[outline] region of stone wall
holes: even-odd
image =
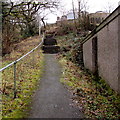
[[[93,68],[93,64],[92,53],[93,55],[92,50],[92,39],[90,39],[90,40],[83,44],[83,56],[84,66],[89,69],[93,72],[94,71]]]
[[[119,90],[118,88],[120,94],[120,15],[118,17],[118,32],[119,30],[118,35],[118,48],[119,46],[118,53],[118,74],[119,72],[118,76],[119,80],[118,82],[118,86]],[[118,11],[119,13],[120,14],[120,8]],[[119,3],[120,3],[120,2],[119,1]],[[120,7],[120,4],[119,5]]]
[[[83,52],[84,66],[90,70],[90,71],[94,72],[97,70],[99,74],[102,78],[106,80],[106,81],[111,87],[113,89],[119,93],[120,93],[120,7],[118,7],[102,24],[96,29],[96,33],[89,38],[83,45]],[[94,42],[95,40],[96,37],[96,42]]]
[[[84,66],[89,69],[94,73],[96,73],[97,69],[98,71],[97,64],[97,58],[98,60],[97,55],[97,37],[95,36],[93,37],[83,44],[83,54]]]
[[[103,77],[107,82],[114,90],[118,91],[118,79],[119,81],[118,74],[119,74],[118,71],[118,48],[119,50],[118,43],[118,18],[116,19],[109,24],[98,33],[98,65],[99,75]]]

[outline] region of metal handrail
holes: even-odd
[[[20,58],[16,60],[4,67],[0,69],[0,72],[4,70],[9,67],[18,62],[25,57],[31,53],[35,50],[43,43],[44,37],[44,35],[42,39],[42,40],[39,45],[34,48],[26,54],[21,57]]]
[[[21,57],[20,58],[16,60],[4,67],[0,69],[0,72],[4,70],[13,65],[14,65],[14,98],[16,98],[16,92],[17,94],[16,87],[16,66],[17,62],[18,62],[31,53],[35,51],[33,50],[35,50],[40,46],[41,46],[44,40],[45,34],[43,34],[42,40],[39,44],[39,45],[34,48],[26,54]]]

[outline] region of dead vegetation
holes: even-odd
[[[35,37],[30,37],[26,39],[25,39],[18,43],[14,43],[13,45],[13,49],[11,53],[10,54],[6,54],[3,58],[3,62],[8,61],[13,61],[17,59],[28,52],[33,48],[39,44],[40,42],[40,37],[38,36],[33,36]]]
[[[38,49],[35,50],[35,51],[24,58],[15,65],[17,65],[16,74],[16,83],[17,95],[16,99],[13,99],[14,95],[14,85],[13,66],[10,67],[2,71],[2,90],[1,88],[2,96],[2,114],[3,118],[21,118],[25,117],[28,110],[31,99],[31,97],[34,91],[37,86],[37,83],[41,76],[42,72],[43,60],[43,56],[42,52],[39,47]],[[14,44],[15,48],[11,53],[3,57],[3,66],[5,66],[17,59],[31,50],[35,47],[40,43],[41,39],[39,36],[34,36],[36,37],[32,37],[28,38],[17,44]]]
[[[72,92],[73,96],[73,101],[75,104],[75,105],[79,107],[80,111],[81,111],[85,114],[86,118],[93,119],[104,119],[102,120],[109,119],[119,119],[120,117],[120,96],[111,89],[104,81],[105,80],[100,79],[99,83],[95,81],[94,80],[94,76],[89,74],[76,65],[70,61],[66,59],[66,57],[63,58],[60,54],[58,57],[63,67],[63,75],[61,79],[61,82],[66,85],[67,85],[68,89]]]
[[[76,37],[71,33],[63,36],[57,36],[56,38],[61,48],[61,53],[58,57],[63,67],[63,76],[61,80],[62,83],[66,84],[73,94],[73,100],[80,109],[82,111],[83,111],[87,118],[98,119],[119,119],[120,117],[120,97],[116,92],[112,90],[109,86],[103,79],[99,78],[98,79],[96,82],[95,77],[95,76],[82,67],[80,61],[80,54],[81,56],[80,48],[80,44],[79,44],[81,39],[79,39]]]

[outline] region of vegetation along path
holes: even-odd
[[[71,96],[68,90],[60,83],[61,71],[62,69],[56,58],[55,59],[56,54],[45,54],[45,71],[41,80],[40,85],[38,89],[33,98],[32,108],[30,112],[30,118],[83,118],[83,114],[79,111],[79,109],[74,106],[70,97]]]

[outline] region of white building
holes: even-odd
[[[73,12],[71,12],[66,15],[67,16],[67,20],[73,20],[74,19],[74,15]],[[77,19],[78,18],[78,14],[75,14],[75,18]]]

